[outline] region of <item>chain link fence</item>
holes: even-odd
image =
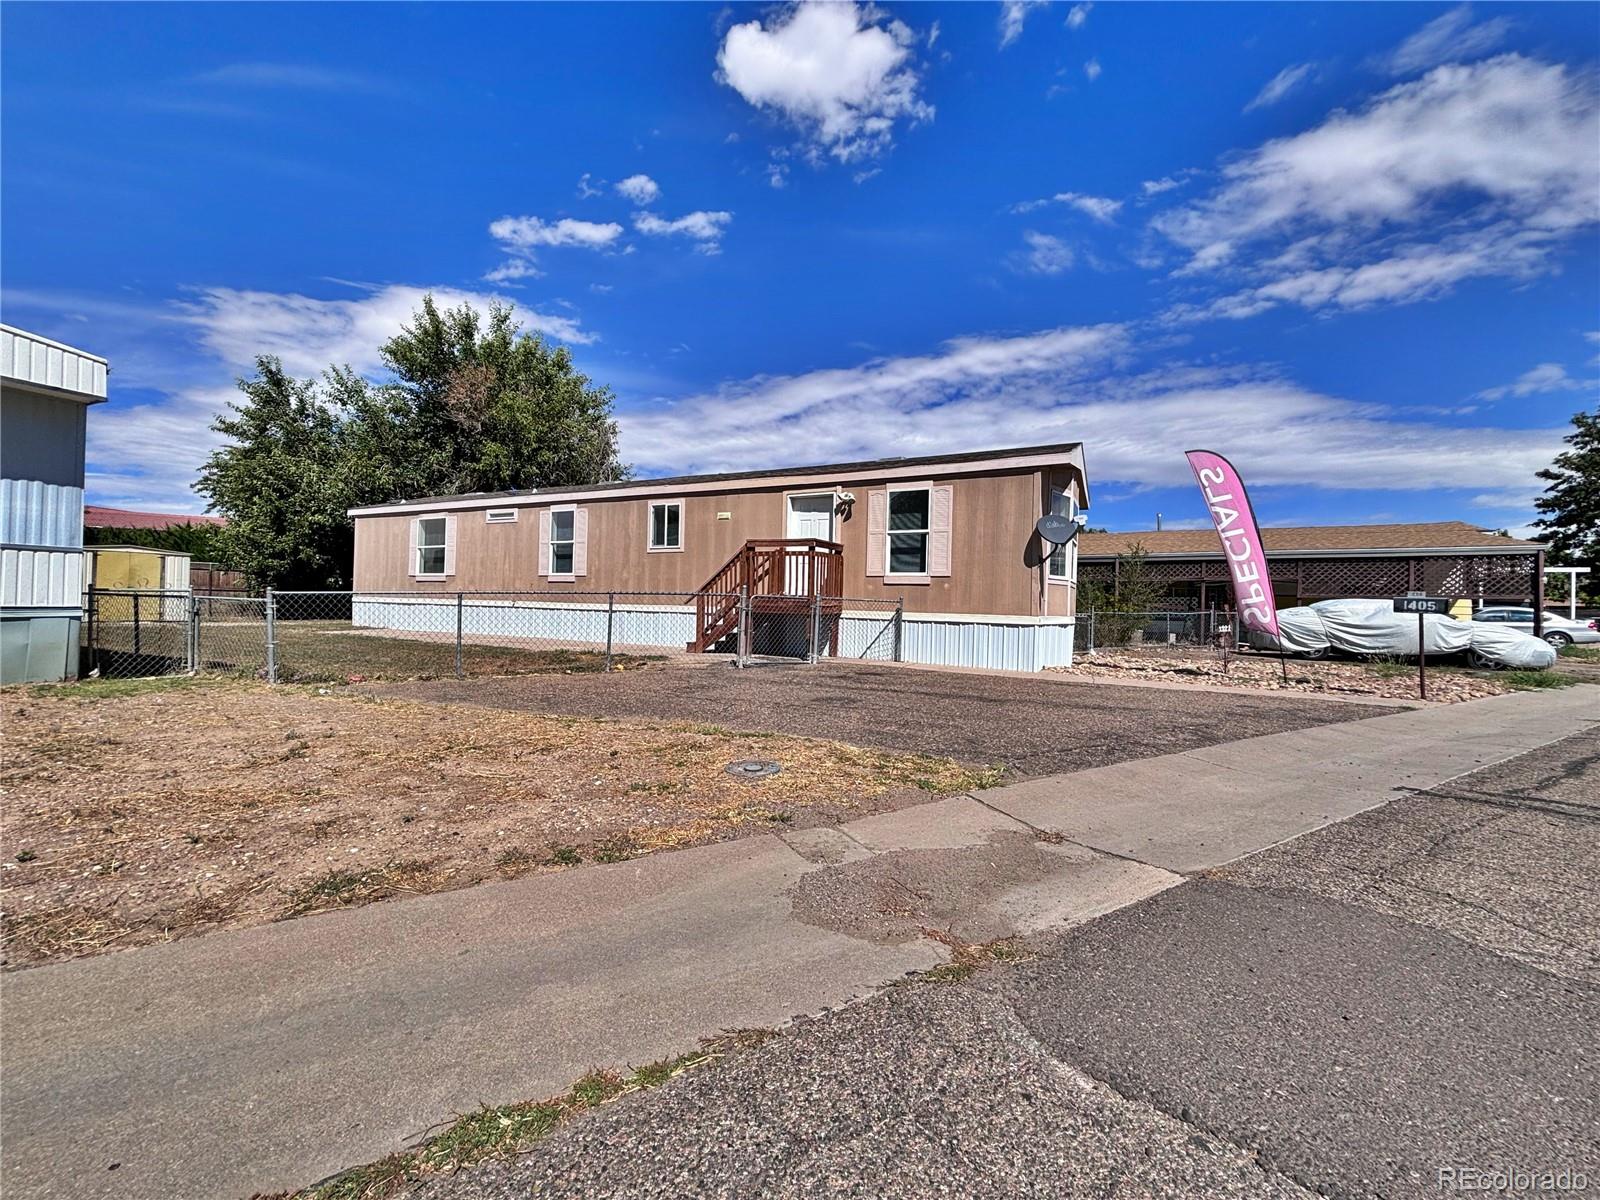
[[[111,590],[92,588],[84,596],[84,617],[80,624],[80,676],[98,678],[137,678],[178,674],[202,670],[263,674],[266,666],[266,601],[261,598],[200,596],[187,591]]]
[[[904,606],[899,601],[808,596],[638,592],[390,593],[338,591],[269,591],[264,597],[232,597],[179,592],[90,590],[85,596],[81,674],[88,677],[131,678],[209,671],[244,673],[277,682],[313,682],[623,669],[695,647],[729,655],[739,666],[768,661],[816,662],[824,658],[900,661],[903,653]]]
[[[903,649],[903,601],[894,600],[813,596],[759,595],[744,599],[741,627],[744,631],[735,657],[741,666],[754,662],[792,661],[816,662],[825,658],[901,661]]]
[[[1077,653],[1093,653],[1097,650],[1142,647],[1180,646],[1214,648],[1224,643],[1231,646],[1237,643],[1238,633],[1233,613],[1228,610],[1140,612],[1124,612],[1091,610],[1077,614],[1075,621],[1074,645]]]

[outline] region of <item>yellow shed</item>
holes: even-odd
[[[102,592],[144,591],[169,593],[168,599],[182,599],[169,594],[189,592],[191,557],[188,553],[144,547],[96,545],[84,549],[86,585]],[[100,601],[99,616],[109,619],[132,619],[133,597],[108,596]],[[138,597],[140,619],[161,619],[164,614],[161,596]],[[167,605],[174,610],[182,605]]]

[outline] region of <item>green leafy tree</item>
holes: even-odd
[[[1572,417],[1573,431],[1564,438],[1570,449],[1557,455],[1551,467],[1536,473],[1548,485],[1544,494],[1534,501],[1540,516],[1533,523],[1549,546],[1553,564],[1589,567],[1579,592],[1592,598],[1600,594],[1600,476],[1600,407],[1594,412],[1579,412]]]
[[[210,507],[229,518],[220,538],[222,561],[243,572],[254,586],[313,589],[345,587],[354,542],[346,513],[348,495],[343,433],[333,377],[323,389],[313,380],[297,381],[285,373],[278,358],[259,356],[255,377],[237,381],[244,398],[229,405],[233,414],[220,417],[212,427],[229,441],[212,455],[202,469],[197,489],[209,497]]]
[[[1167,590],[1152,575],[1148,566],[1148,552],[1143,543],[1135,541],[1129,545],[1126,552],[1117,556],[1112,583],[1086,583],[1080,587],[1078,606],[1080,612],[1093,610],[1096,619],[1095,638],[1099,645],[1118,645],[1127,643],[1147,622],[1148,614],[1159,610]]]
[[[238,381],[244,398],[213,426],[228,442],[211,456],[196,486],[229,521],[222,537],[222,557],[260,588],[341,588],[349,586],[353,541],[349,507],[434,495],[585,485],[628,477],[619,459],[612,393],[577,371],[567,350],[517,330],[510,307],[493,304],[485,317],[469,305],[441,311],[428,296],[409,324],[380,348],[393,379],[374,385],[346,367],[330,367],[319,380],[293,380],[271,356],[258,359],[256,376]]]
[[[491,305],[486,319],[470,306],[439,312],[430,295],[409,325],[382,347],[382,356],[409,402],[411,433],[425,443],[429,485],[445,493],[582,485],[624,479],[628,473],[618,458],[617,429],[611,417],[613,395],[576,370],[567,348],[550,346],[536,335],[519,335],[509,306]]]
[[[97,527],[84,529],[85,545],[139,546],[174,551],[190,555],[195,561],[216,561],[220,552],[222,529],[210,523],[187,522],[160,529],[137,527]]]

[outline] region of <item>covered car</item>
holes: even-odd
[[[1277,614],[1283,650],[1306,658],[1320,658],[1332,651],[1363,657],[1415,657],[1418,652],[1418,617],[1395,612],[1391,600],[1355,598],[1321,601],[1309,606],[1280,609]],[[1506,626],[1465,621],[1442,615],[1427,614],[1422,618],[1424,647],[1429,657],[1465,654],[1475,665],[1544,670],[1555,663],[1556,651],[1546,642]],[[1276,651],[1280,644],[1269,635],[1251,631],[1247,641],[1257,649]]]

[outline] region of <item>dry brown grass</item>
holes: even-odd
[[[826,741],[733,732],[716,726],[549,716],[361,697],[331,689],[233,682],[97,692],[92,688],[9,690],[3,696],[7,753],[0,771],[7,816],[0,834],[0,893],[8,967],[42,962],[593,861],[606,861],[768,829],[844,818],[993,781],[949,760],[868,750]],[[739,758],[775,758],[783,773],[756,783],[729,777],[723,767]]]

